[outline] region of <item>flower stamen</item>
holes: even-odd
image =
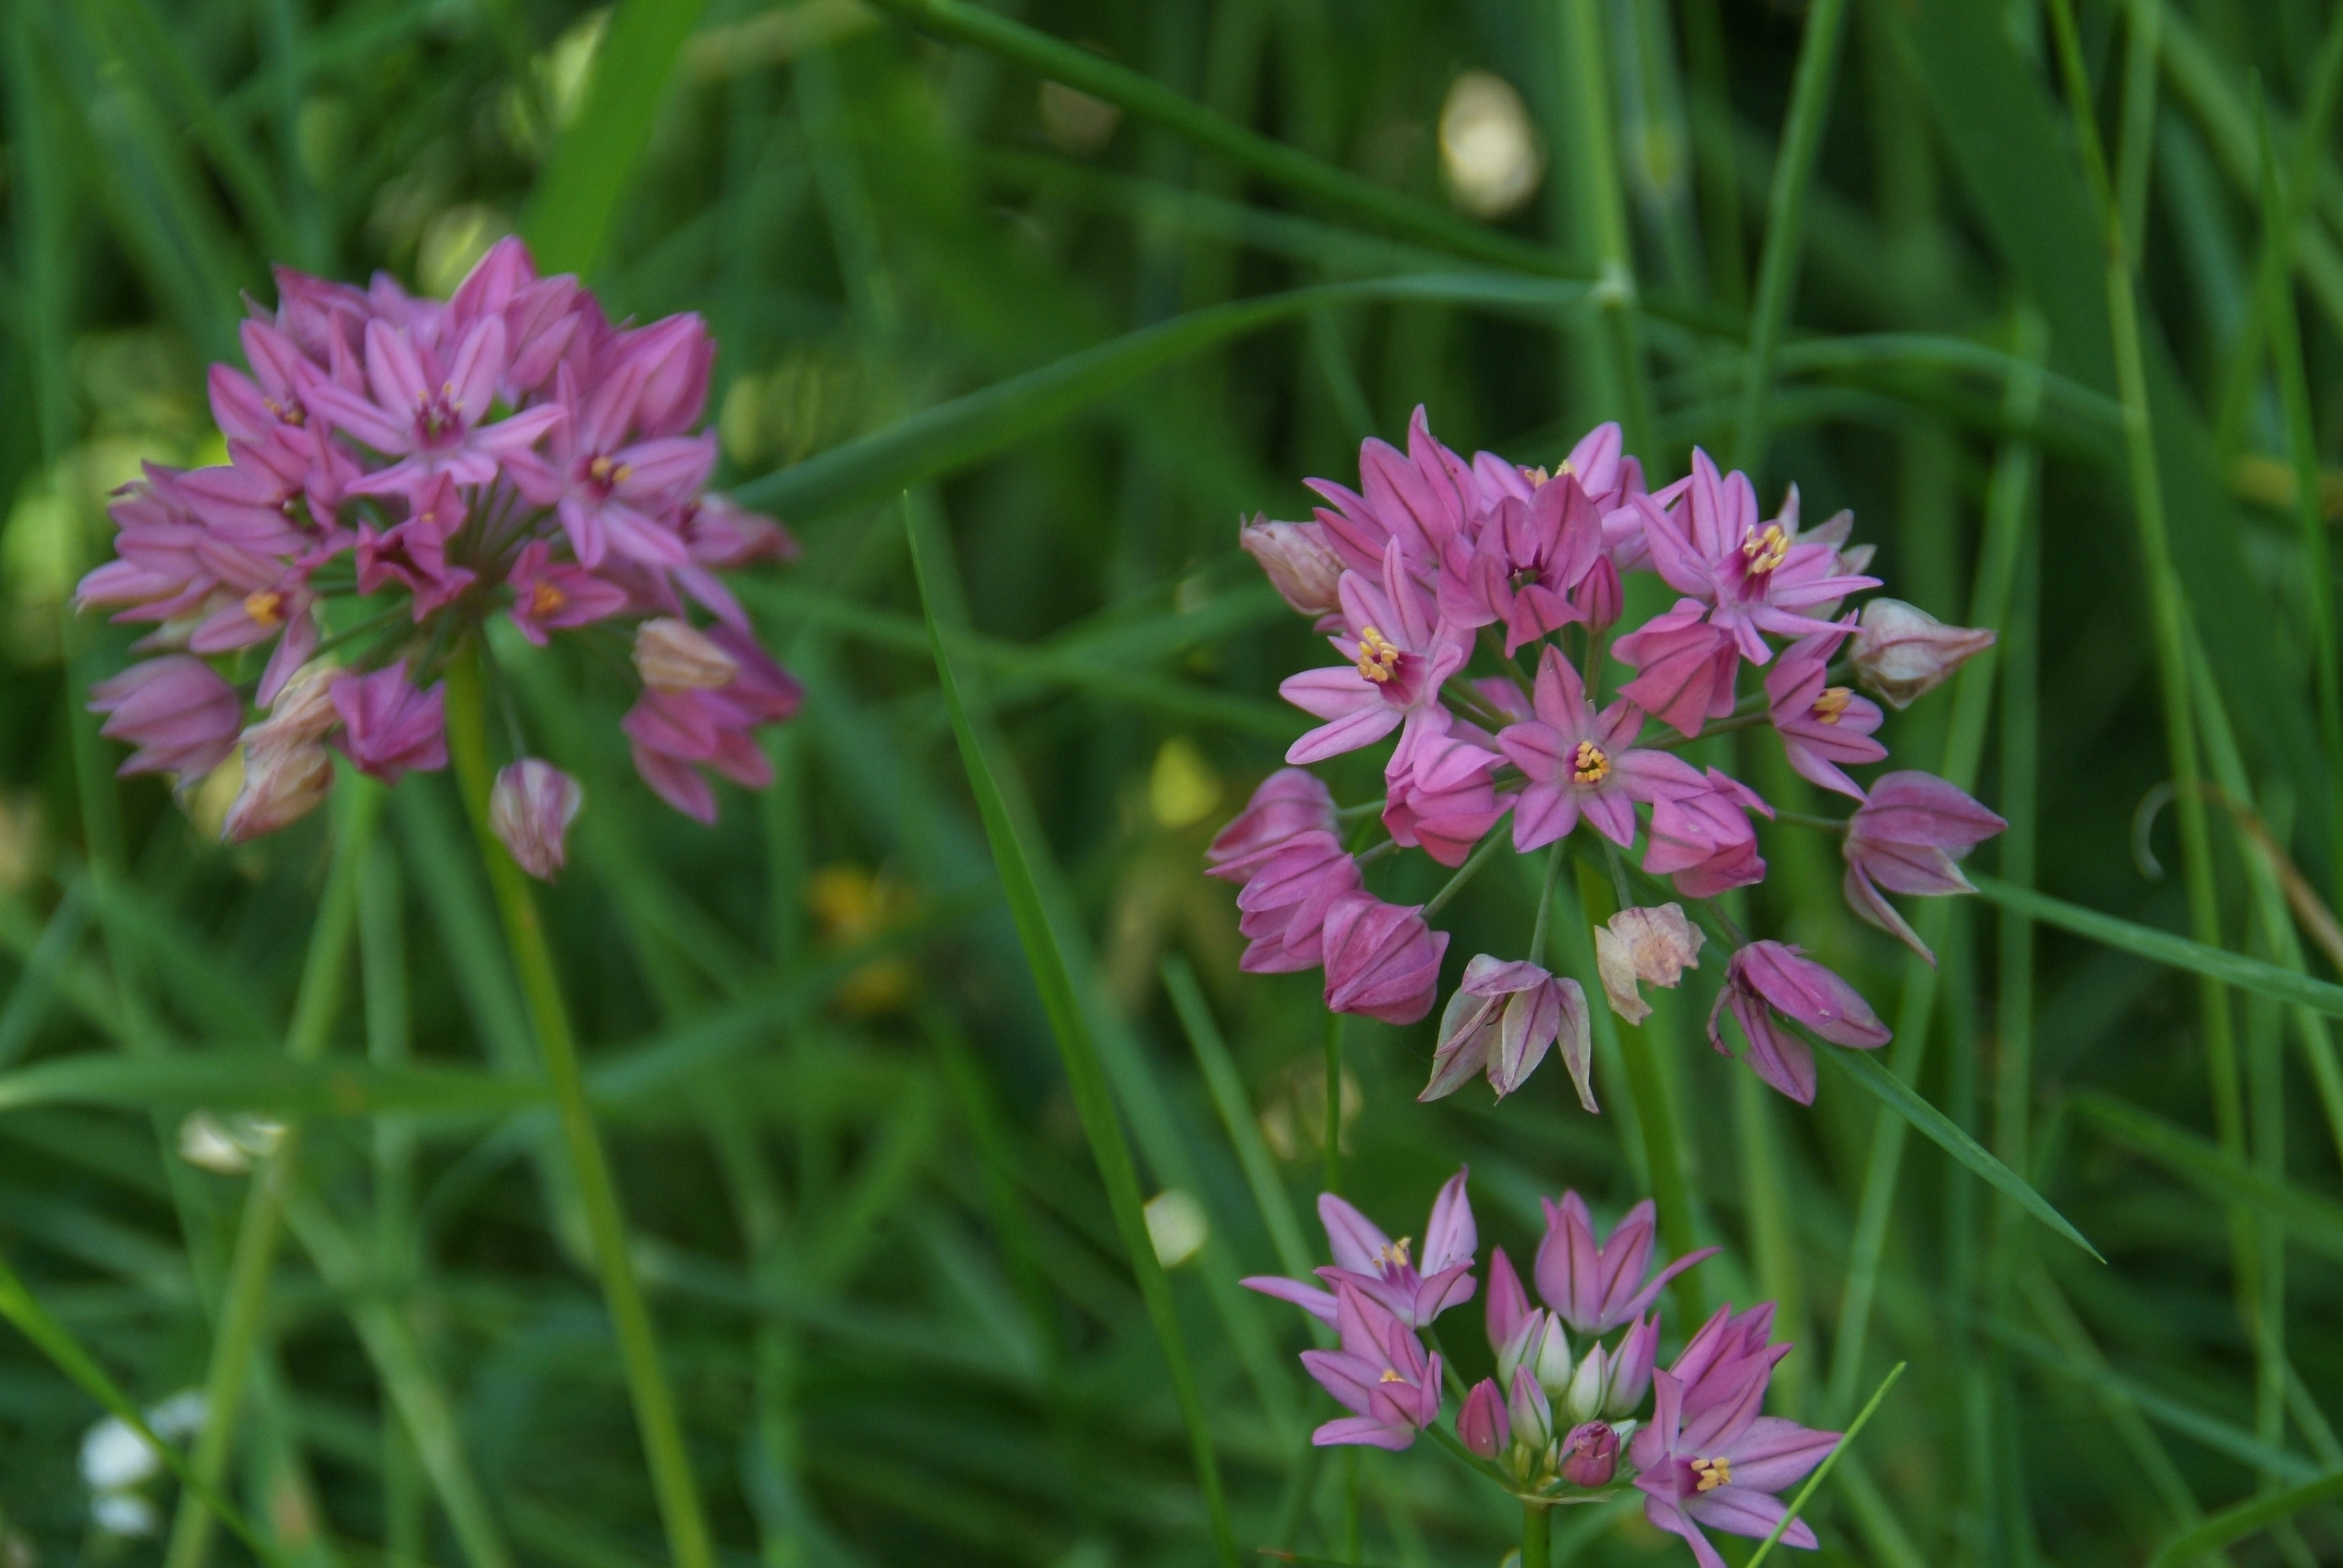
[[[1740,548],[1745,562],[1745,571],[1752,576],[1766,575],[1785,563],[1790,545],[1789,538],[1778,524],[1768,523],[1761,532],[1754,528],[1745,528],[1745,537]]]
[[[1704,1493],[1731,1483],[1731,1462],[1728,1456],[1713,1458],[1695,1458],[1690,1462],[1690,1467],[1697,1477],[1696,1491]]]
[[[277,589],[261,589],[249,594],[243,602],[243,608],[253,620],[265,628],[273,628],[283,621],[284,595]]]
[[[1603,782],[1611,772],[1611,762],[1606,753],[1591,740],[1580,740],[1574,751],[1572,779],[1580,786],[1592,786]]]
[[[1373,626],[1362,628],[1356,667],[1363,678],[1377,684],[1387,684],[1393,678],[1402,652]]]
[[[1852,695],[1850,689],[1844,687],[1829,687],[1819,694],[1812,707],[1812,714],[1820,722],[1829,725],[1835,725],[1847,708]]]

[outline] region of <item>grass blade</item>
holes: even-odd
[[[2107,1261],[2095,1247],[2028,1183],[1999,1161],[1975,1139],[1865,1052],[1825,1045],[1815,1051],[1822,1060],[1855,1081],[1919,1132],[1939,1145],[1956,1161],[2006,1196],[2036,1219],[2102,1262]]]
[[[2302,1245],[2333,1257],[2343,1258],[2343,1205],[2299,1191],[2237,1159],[2201,1136],[2107,1094],[2088,1090],[2077,1091],[2069,1101],[2075,1110],[2117,1141],[2169,1170],[2218,1201],[2246,1206],[2282,1221]]]
[[[702,8],[703,0],[624,0],[613,13],[598,45],[578,112],[553,150],[523,215],[522,227],[540,268],[547,272],[591,272],[601,260],[622,197],[648,147],[656,116],[682,47]]]
[[[933,642],[939,677],[970,779],[1033,978],[1064,1061],[1083,1127],[1098,1164],[1122,1243],[1156,1330],[1187,1429],[1222,1568],[1235,1568],[1240,1560],[1207,1420],[1166,1275],[1154,1253],[1142,1210],[1137,1171],[1116,1111],[1089,1017],[1063,950],[1074,920],[1027,799],[979,694],[963,681],[956,647],[965,621],[948,539],[906,497],[903,512]]]
[[[1241,1163],[1281,1264],[1291,1278],[1306,1278],[1314,1266],[1292,1198],[1275,1167],[1217,1023],[1192,969],[1184,958],[1174,953],[1164,960],[1161,976]]]
[[[2171,1539],[2149,1559],[2148,1568],[2175,1568],[2195,1561],[2235,1541],[2288,1519],[2308,1508],[2343,1495],[2343,1471],[2337,1471],[2315,1482],[2232,1507]]]
[[[1779,1523],[1751,1556],[1746,1568],[1758,1568],[1836,1465],[1839,1456],[1850,1447],[1908,1363],[1899,1362],[1889,1372],[1849,1425],[1835,1446],[1800,1489]]]
[[[1971,876],[1980,896],[2004,909],[2165,966],[2208,977],[2233,987],[2312,1010],[2326,1016],[2343,1018],[2343,987],[2259,960],[2097,911],[1982,875]]]

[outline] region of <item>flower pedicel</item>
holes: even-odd
[[[106,734],[136,748],[123,772],[164,771],[192,780],[243,748],[244,782],[225,828],[238,841],[287,825],[321,802],[331,782],[328,748],[383,781],[447,765],[442,670],[489,618],[504,614],[530,643],[631,621],[642,695],[622,721],[639,774],[670,806],[707,822],[718,809],[706,771],[756,788],[771,779],[753,729],[795,714],[799,686],[764,652],[719,572],[796,552],[785,529],[704,489],[716,448],[699,423],[714,349],[698,316],[677,315],[641,327],[612,323],[575,277],[539,277],[521,242],[497,244],[445,303],[412,297],[382,274],[365,291],[279,268],[277,309],[255,312],[239,328],[249,371],[213,365],[209,400],[229,450],[226,465],[186,471],[153,466],[115,498],[116,557],[82,580],[76,601],[155,628],[136,648],[153,657],[92,689]],[[500,787],[494,825],[526,869],[551,876],[579,799],[574,784],[538,759],[516,759]],[[248,723],[244,696],[209,660],[258,658],[250,689],[263,719]]]
[[[1879,586],[1846,512],[1804,530],[1795,486],[1776,517],[1762,518],[1751,481],[1695,451],[1688,477],[1654,492],[1613,424],[1592,431],[1552,474],[1483,452],[1468,461],[1433,438],[1418,408],[1403,452],[1375,439],[1362,447],[1360,489],[1312,479],[1324,502],[1309,522],[1252,521],[1242,538],[1290,605],[1317,620],[1341,662],[1288,677],[1280,691],[1318,721],[1208,852],[1210,874],[1236,883],[1249,972],[1324,969],[1327,1006],[1405,1025],[1432,1012],[1447,936],[1431,922],[1499,831],[1523,854],[1573,841],[1669,884],[1676,896],[1624,909],[1594,938],[1603,994],[1630,1024],[1649,1013],[1638,983],[1671,986],[1700,961],[1701,929],[1731,936],[1711,1041],[1732,1055],[1721,1018],[1731,1012],[1763,1081],[1802,1101],[1814,1094],[1811,1050],[1785,1017],[1844,1047],[1875,1048],[1889,1033],[1846,983],[1791,947],[1747,940],[1707,901],[1766,876],[1753,819],[1775,815],[1760,795],[1716,767],[1695,768],[1678,749],[1704,732],[1764,728],[1800,775],[1857,803],[1843,831],[1848,901],[1858,915],[1929,956],[1887,896],[1968,892],[1955,859],[2003,827],[2000,819],[1945,780],[1904,770],[1865,786],[1846,770],[1885,760],[1879,705],[1850,689],[1852,678],[1899,708],[1932,689],[1994,640],[1991,631],[1945,626],[1896,600],[1845,610],[1848,598]],[[1427,1100],[1483,1073],[1503,1096],[1555,1046],[1591,1111],[1583,983],[1546,970],[1543,922],[1523,960],[1475,955],[1443,1015]],[[1367,862],[1411,848],[1459,872],[1444,891],[1419,908],[1389,904],[1368,885]],[[1383,799],[1342,810],[1305,766],[1388,741]],[[1638,626],[1619,626],[1626,578],[1653,573],[1674,601]],[[1389,842],[1364,847],[1343,824],[1373,812]],[[1633,671],[1613,692],[1602,689],[1611,658]]]

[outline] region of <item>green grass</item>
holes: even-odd
[[[2343,976],[2318,910],[2343,894],[2343,731],[2328,516],[2343,457],[2343,12],[2306,0],[1811,1],[1225,0],[618,5],[599,25],[557,0],[8,0],[0,37],[0,1552],[47,1562],[850,1568],[937,1561],[1084,1567],[1251,1558],[1441,1568],[1497,1561],[1521,1521],[1445,1452],[1322,1454],[1305,1438],[1334,1408],[1300,1372],[1305,1324],[1234,1282],[1315,1261],[1322,1179],[1394,1223],[1466,1162],[1484,1236],[1525,1257],[1542,1194],[1575,1185],[1603,1210],[1656,1194],[1667,1246],[1725,1249],[1671,1294],[1672,1314],[1776,1292],[1799,1339],[1775,1412],[1869,1424],[1800,1506],[1832,1563],[2314,1563],[2343,1555],[2343,1082],[2334,1059]],[[1879,1054],[1833,1050],[1811,1111],[1736,1093],[1702,1039],[1714,965],[1634,1029],[1595,1018],[1595,1118],[1553,1067],[1498,1108],[1477,1090],[1420,1106],[1431,1031],[1351,1020],[1331,1044],[1310,977],[1242,977],[1229,893],[1200,875],[1202,847],[1303,726],[1274,685],[1319,652],[1233,545],[1239,518],[1305,516],[1304,476],[1353,477],[1360,434],[1396,438],[1418,402],[1450,444],[1550,464],[1597,419],[1627,420],[1663,479],[1700,443],[1857,520],[1895,594],[2004,634],[1956,686],[1888,720],[1898,759],[1968,780],[2013,826],[1976,858],[1981,896],[1928,910],[1935,970],[1853,920],[1800,829],[1765,829],[1776,870],[1746,915],[1846,972],[1903,1039]],[[478,237],[510,228],[638,317],[697,308],[718,334],[722,482],[798,528],[805,558],[739,585],[763,637],[807,682],[804,716],[771,740],[779,783],[702,829],[659,807],[627,765],[620,682],[574,654],[499,659],[521,719],[590,797],[560,886],[529,890],[472,841],[477,768],[362,794],[275,839],[225,849],[153,780],[117,783],[79,692],[125,661],[130,630],[61,613],[61,589],[105,550],[104,492],[137,460],[209,461],[200,375],[274,262],[445,283]],[[206,1382],[237,1414],[146,1487],[163,1529],[131,1541],[93,1534],[76,1454],[91,1425]],[[1439,106],[1463,67],[1511,79],[1541,132],[1544,184],[1502,220],[1464,216],[1439,176]],[[1588,978],[1608,870],[1477,878],[1447,907],[1452,960],[1522,950],[1545,901],[1554,961]],[[1682,1559],[1630,1506],[1553,1522],[1559,1562],[1624,1565]],[[294,1124],[256,1174],[200,1169],[177,1152],[196,1111]],[[1164,1269],[1141,1206],[1178,1187],[1207,1219],[1205,1245]],[[1045,76],[1119,112],[1095,146],[1044,114]],[[1344,801],[1373,792],[1372,759],[1326,769]],[[1383,891],[1421,901],[1443,879],[1396,863]],[[1200,761],[1208,809],[1154,786]]]

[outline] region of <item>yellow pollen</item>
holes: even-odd
[[[1698,1478],[1696,1491],[1704,1493],[1731,1483],[1730,1458],[1719,1457],[1712,1459],[1695,1459],[1691,1462],[1691,1468]]]
[[[1611,769],[1611,762],[1604,751],[1592,741],[1581,740],[1576,746],[1573,758],[1573,779],[1583,787],[1595,785],[1606,779]]]
[[[1410,1266],[1411,1238],[1402,1237],[1377,1252],[1375,1260],[1379,1265],[1406,1268]]]
[[[1751,576],[1768,573],[1781,566],[1786,558],[1790,543],[1788,537],[1778,525],[1768,523],[1761,533],[1753,528],[1745,528],[1741,549],[1746,562],[1746,570]]]
[[[1551,476],[1550,472],[1546,467],[1523,466],[1519,468],[1524,478],[1534,486],[1541,487],[1549,482]],[[1564,471],[1568,471],[1568,466],[1565,461]]]
[[[559,611],[567,603],[567,596],[553,584],[541,582],[534,586],[530,599],[530,612],[538,618],[548,617]]]
[[[1572,460],[1565,458],[1560,465],[1557,472],[1562,475],[1574,476],[1578,473]]]
[[[1843,687],[1830,687],[1820,693],[1812,707],[1812,713],[1821,723],[1835,726],[1847,707],[1852,695],[1849,689]]]
[[[250,618],[264,628],[274,628],[282,621],[283,594],[272,589],[263,589],[248,595],[244,601],[244,608]]]
[[[1403,1382],[1406,1380],[1401,1374],[1393,1369],[1384,1369],[1379,1379],[1379,1383],[1385,1383]]]
[[[1362,628],[1356,666],[1363,678],[1378,684],[1387,683],[1393,678],[1402,652],[1372,625]]]
[[[594,482],[599,484],[612,483],[616,466],[608,456],[598,455],[590,460],[588,468],[588,477]]]

